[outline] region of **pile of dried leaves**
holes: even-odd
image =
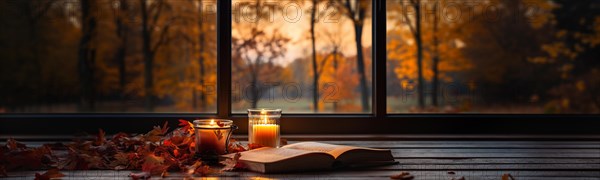
[[[244,146],[232,139],[229,147],[229,152],[237,153],[234,159],[229,159],[222,161],[223,167],[217,168],[208,166],[195,156],[194,125],[187,120],[181,120],[178,128],[168,133],[168,122],[161,126],[155,126],[149,133],[132,136],[126,133],[118,133],[110,137],[106,137],[105,132],[100,129],[94,140],[90,141],[75,140],[68,144],[57,143],[53,144],[45,144],[39,147],[29,147],[13,139],[9,139],[5,145],[0,147],[0,177],[7,176],[7,171],[50,169],[45,174],[36,174],[36,179],[47,179],[64,176],[58,170],[78,170],[101,169],[124,170],[138,170],[142,172],[129,174],[133,179],[146,178],[153,176],[166,176],[168,172],[184,172],[191,176],[200,176],[215,175],[227,171],[244,168],[242,164],[237,161],[240,156],[239,152],[248,150]]]

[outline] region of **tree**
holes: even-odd
[[[319,110],[319,105],[318,101],[319,97],[319,79],[317,69],[317,61],[315,37],[315,33],[316,13],[318,8],[317,0],[312,0],[312,7],[310,13],[310,29],[312,57],[313,83],[313,111],[316,112]]]
[[[118,0],[118,7],[114,9],[114,22],[116,26],[115,33],[120,41],[117,46],[117,50],[115,56],[115,58],[118,64],[119,80],[119,88],[122,104],[122,110],[125,110],[127,106],[125,105],[126,95],[125,90],[127,82],[127,65],[126,60],[129,38],[129,24],[126,23],[128,18],[128,11],[130,11],[129,2],[126,0]]]
[[[425,105],[424,91],[425,85],[424,87],[423,68],[423,46],[422,42],[421,19],[421,0],[411,0],[410,2],[413,7],[415,12],[414,20],[408,17],[408,13],[405,9],[404,13],[404,17],[414,37],[417,48],[417,59],[416,63],[417,65],[417,71],[418,79],[417,86],[418,105],[420,109],[424,109]],[[410,22],[414,21],[414,25]]]
[[[343,74],[338,76],[339,71],[344,64],[343,59],[344,61],[344,55],[342,51],[344,47],[346,34],[343,28],[343,24],[339,23],[338,22],[338,26],[333,28],[327,28],[322,31],[321,36],[323,36],[326,43],[326,49],[329,53],[323,63],[325,63],[328,58],[332,58],[333,75],[332,79],[336,81],[343,77],[347,77],[347,74]],[[338,112],[339,109],[338,104],[341,98],[337,97],[336,101],[332,102],[332,106],[333,112]],[[337,83],[338,86],[346,85],[349,83]],[[351,89],[349,88],[345,88],[337,87],[340,89]],[[323,70],[326,67],[321,66]],[[351,96],[347,98],[352,98]]]
[[[367,83],[365,68],[364,56],[362,39],[364,23],[367,18],[367,12],[369,8],[369,1],[359,0],[352,1],[348,0],[339,1],[341,7],[345,10],[344,14],[346,18],[350,19],[354,27],[357,56],[356,60],[357,70],[359,74],[359,78],[361,93],[361,99],[362,111],[365,112],[369,111],[370,108],[369,103],[369,91]]]
[[[78,59],[81,90],[81,96],[80,105],[82,111],[94,111],[95,99],[94,75],[95,69],[94,65],[95,63],[95,50],[92,43],[96,32],[97,21],[96,20],[95,14],[93,14],[92,9],[95,5],[95,1],[91,0],[80,0],[81,12],[81,26],[82,36],[80,40],[79,47]]]
[[[441,89],[440,84],[445,81],[456,80],[459,74],[471,67],[471,63],[462,56],[461,49],[465,47],[461,44],[462,34],[459,32],[466,22],[462,20],[450,21],[441,21],[442,13],[438,7],[444,7],[448,1],[431,1],[431,3],[425,3],[421,2],[419,8],[431,10],[433,13],[424,13],[421,11],[420,23],[421,29],[417,34],[416,27],[416,13],[413,17],[409,12],[416,12],[414,1],[407,4],[402,1],[399,3],[388,3],[391,28],[388,32],[387,54],[388,62],[397,78],[400,82],[396,86],[401,86],[406,92],[414,90],[413,81],[424,84],[429,81],[432,82],[432,91],[431,95],[432,105],[436,106],[440,104],[439,99]],[[424,102],[424,91],[420,91],[417,85],[417,97],[422,97]],[[388,92],[389,95],[399,96],[404,94],[399,92]],[[456,16],[455,12],[445,12],[447,16]],[[420,37],[421,47],[416,39]],[[421,48],[421,56],[417,55]],[[421,57],[421,63],[419,63],[419,57]],[[405,92],[404,96],[410,94]],[[418,104],[421,111],[422,107]],[[420,69],[418,64],[421,64]],[[431,61],[424,61],[428,59]]]
[[[435,1],[437,2],[434,2],[434,11],[436,14],[434,15],[433,28],[433,48],[432,69],[433,73],[432,92],[432,105],[437,107],[438,105],[439,83],[439,49],[438,30],[439,18],[438,11],[439,1]]]
[[[154,109],[155,104],[154,100],[155,96],[154,77],[154,61],[159,48],[167,43],[169,30],[171,28],[170,23],[174,21],[175,18],[171,17],[166,20],[163,19],[162,25],[159,25],[159,21],[163,12],[169,8],[168,4],[163,0],[156,1],[140,0],[141,11],[143,48],[144,66],[144,82],[145,102],[146,110],[152,112]],[[157,40],[153,40],[153,32],[156,32],[155,29],[160,29]]]

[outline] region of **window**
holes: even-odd
[[[26,1],[0,1],[0,10],[4,13],[0,18],[1,27],[0,32],[0,112],[13,113],[138,112],[216,112],[216,1],[181,1],[177,0],[161,1],[102,0],[63,1],[58,0],[30,0]]]
[[[284,110],[282,132],[289,134],[324,133],[568,133],[597,133],[600,96],[598,86],[599,59],[597,1],[531,1],[523,2],[504,0],[480,1],[421,1],[418,7],[408,0],[315,0],[289,1],[267,0],[99,0],[33,0],[29,1],[0,1],[0,105],[0,132],[18,134],[33,132],[42,134],[49,133],[92,132],[101,127],[108,131],[140,131],[169,120],[171,125],[180,118],[230,118],[241,128],[235,133],[245,133],[247,121],[245,109],[255,107],[280,108]]]
[[[347,4],[325,0],[279,1],[233,0],[232,6],[232,112],[245,112],[247,108],[266,107],[282,108],[285,113],[371,113],[371,107],[371,36],[371,1],[362,0]]]
[[[420,4],[409,1],[387,1],[387,64],[388,112],[395,113],[470,113],[521,114],[600,113],[600,90],[598,54],[599,17],[597,13],[591,14],[598,2],[568,1],[418,1]]]

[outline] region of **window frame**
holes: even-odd
[[[386,73],[386,0],[372,0],[372,11],[372,46],[373,50],[372,81],[372,112],[368,114],[304,114],[284,113],[282,117],[282,133],[287,134],[600,134],[600,114],[559,114],[555,115],[537,114],[392,114],[387,112]],[[234,133],[239,134],[247,133],[247,119],[245,114],[232,114],[231,99],[232,82],[231,75],[231,56],[232,0],[218,0],[217,8],[217,113],[211,113],[34,113],[14,113],[0,114],[0,137],[12,135],[70,135],[83,132],[94,132],[101,128],[110,133],[122,132],[143,133],[153,126],[161,125],[167,120],[172,128],[178,124],[178,119],[192,120],[202,118],[217,118],[232,119],[240,128]]]

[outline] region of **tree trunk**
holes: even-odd
[[[338,63],[338,61],[337,56],[338,52],[337,48],[334,48],[333,53],[333,61],[334,75],[335,77],[333,78],[337,79]],[[338,110],[338,100],[337,100],[332,103],[333,108],[333,112],[337,112]]]
[[[91,11],[92,7],[93,0],[80,0],[82,21],[81,27],[82,31],[82,36],[79,44],[78,61],[81,90],[80,105],[80,111],[88,112],[94,110],[94,89],[93,84],[94,76],[94,60],[95,52],[91,44],[94,34],[96,26],[96,20]]]
[[[439,63],[439,51],[438,28],[438,24],[439,18],[437,12],[436,14],[434,17],[433,28],[433,51],[434,49],[433,56],[432,69],[433,73],[432,92],[432,105],[436,107],[440,104],[438,104],[439,75],[439,71],[438,67]],[[438,6],[437,1],[434,6],[434,10],[436,13],[438,9]]]
[[[313,88],[314,86],[313,93],[313,111],[318,113],[319,109],[318,98],[319,86],[319,78],[316,55],[315,38],[315,21],[316,5],[317,1],[316,0],[312,0],[312,6],[310,20],[310,29],[312,54],[312,58],[313,80]]]
[[[417,0],[415,4],[414,5],[415,9],[416,17],[415,21],[416,27],[415,37],[417,46],[417,57],[418,79],[418,105],[420,109],[424,109],[425,104],[424,95],[424,83],[422,63],[422,59],[423,55],[422,50],[421,25],[420,3],[420,0]]]
[[[126,57],[128,38],[128,32],[129,30],[127,26],[123,21],[122,13],[126,13],[129,8],[126,0],[119,0],[119,8],[118,13],[116,19],[116,31],[117,35],[121,41],[118,47],[116,55],[116,59],[118,64],[119,76],[119,86],[121,105],[121,110],[125,112],[127,108],[126,103],[125,87],[126,85],[126,75],[127,71],[126,64]]]
[[[361,21],[360,23],[356,23],[354,24],[355,34],[356,48],[357,52],[357,69],[359,73],[361,93],[361,99],[362,111],[364,112],[368,112],[370,108],[369,105],[369,95],[366,78],[364,59],[362,45],[362,40],[363,24]]]
[[[205,76],[205,60],[203,54],[205,50],[204,46],[205,44],[205,38],[203,26],[203,8],[202,1],[199,1],[200,5],[199,6],[199,17],[198,24],[200,33],[199,34],[199,51],[200,55],[198,59],[199,67],[199,73],[200,78],[199,79],[199,83],[202,88],[200,91],[200,106],[201,110],[206,111],[206,97],[205,80],[204,82]],[[197,98],[196,100],[195,96],[193,101],[197,101]],[[194,106],[194,110],[196,108],[195,104]],[[194,92],[196,92],[196,89],[194,89]]]
[[[147,4],[146,0],[140,0],[141,9],[142,17],[142,27],[143,49],[143,53],[145,66],[144,67],[144,78],[145,100],[145,107],[148,112],[154,112],[154,100],[153,77],[153,53],[151,49],[151,36],[150,31],[148,25],[148,19]]]

